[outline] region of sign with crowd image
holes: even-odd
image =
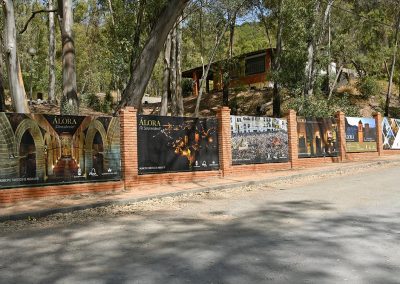
[[[306,118],[298,117],[297,120],[298,142],[298,154],[299,158],[324,157],[334,157],[338,156],[337,121],[333,118]]]
[[[400,126],[400,119],[388,118],[384,118],[382,122],[382,127],[383,145],[383,149],[388,150],[399,150],[400,148],[400,134],[399,130]]]
[[[376,123],[374,118],[347,117],[346,118],[346,123],[345,127],[346,135],[346,151],[350,153],[365,152],[373,152],[377,151],[377,143]]]
[[[199,118],[177,117],[142,115],[138,115],[138,154],[139,174],[163,173],[172,172],[204,171],[219,170],[218,132],[217,118]]]
[[[231,116],[232,150],[232,161],[233,165],[248,164],[273,163],[288,162],[288,141],[287,120],[265,117],[237,116]]]
[[[113,117],[81,116],[66,116],[39,114],[0,113],[0,122],[1,126],[0,139],[2,147],[0,154],[0,188],[4,188],[16,186],[72,183],[105,180],[119,180],[121,176],[120,159],[120,129],[119,118]]]

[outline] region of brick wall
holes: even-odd
[[[79,184],[59,185],[49,186],[27,187],[22,188],[6,189],[0,190],[0,204],[13,203],[26,200],[42,198],[54,196],[63,196],[76,194],[83,193],[96,193],[123,190],[124,186],[123,182],[119,181],[109,182],[85,183]]]
[[[383,150],[382,146],[381,123],[382,118],[380,114],[375,115],[377,127],[377,138],[378,151],[363,153],[346,153],[345,114],[341,112],[336,113],[336,118],[338,126],[339,157],[333,158],[328,157],[322,158],[298,158],[297,116],[295,111],[289,110],[287,115],[288,129],[289,163],[273,163],[246,165],[232,165],[230,111],[227,107],[220,108],[217,114],[218,122],[218,137],[220,170],[212,171],[188,172],[138,175],[137,130],[137,112],[134,108],[128,107],[120,112],[120,132],[121,154],[122,181],[112,182],[104,182],[36,187],[29,187],[0,190],[0,204],[17,202],[23,200],[42,198],[50,196],[62,196],[71,194],[123,190],[138,190],[139,186],[143,191],[148,186],[162,184],[185,182],[215,178],[221,178],[232,175],[243,175],[255,172],[264,172],[280,170],[288,170],[292,168],[313,167],[328,163],[340,162],[346,160],[356,160],[373,158],[384,155],[400,154],[400,150]]]

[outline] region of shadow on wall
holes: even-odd
[[[218,211],[192,217],[177,217],[177,211],[136,212],[129,216],[105,218],[101,216],[87,224],[36,231],[15,235],[1,235],[0,242],[2,249],[0,282],[7,283],[41,282],[48,283],[63,282],[130,283],[134,282],[141,283],[264,283],[270,281],[281,283],[339,283],[345,279],[354,283],[398,283],[398,266],[400,261],[397,253],[397,266],[388,261],[390,255],[395,255],[400,241],[400,211],[390,216],[374,215],[366,216],[357,214],[330,218],[322,217],[334,212],[330,204],[306,201],[263,204],[262,210],[245,212],[241,217],[231,216],[226,212]],[[391,250],[382,251],[375,244],[385,242]]]

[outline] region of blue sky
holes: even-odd
[[[371,127],[375,127],[375,119],[373,118],[369,118],[351,117],[346,117],[347,122],[351,125],[353,125],[357,126],[360,120],[361,120],[363,124],[364,126],[367,122],[370,126]]]

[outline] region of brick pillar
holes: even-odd
[[[218,109],[217,115],[218,123],[218,128],[219,150],[219,162],[223,177],[224,176],[230,175],[232,164],[231,136],[230,113],[230,109],[227,107],[223,107]]]
[[[383,146],[382,127],[382,116],[380,112],[377,112],[374,116],[375,121],[376,125],[377,146],[378,155],[380,156],[383,155]]]
[[[296,111],[290,109],[287,117],[288,127],[288,144],[289,156],[289,160],[291,163],[291,167],[294,168],[298,165],[298,143],[297,122],[297,118]]]
[[[335,116],[337,123],[338,130],[337,137],[338,135],[337,139],[339,148],[339,157],[340,161],[344,161],[346,158],[346,138],[345,125],[346,121],[344,112],[338,111]]]
[[[124,185],[125,189],[133,189],[137,185],[138,179],[138,167],[137,144],[137,110],[132,107],[127,107],[120,111],[121,138],[121,156],[122,176],[124,181]]]

